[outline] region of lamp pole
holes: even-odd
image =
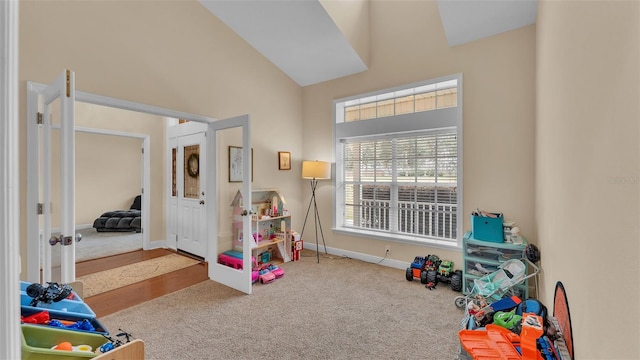
[[[313,204],[314,212],[314,223],[315,231],[316,247],[317,261],[319,264],[319,250],[318,229],[319,227],[325,251],[327,253],[326,245],[324,237],[321,223],[318,211],[315,194],[316,188],[318,181],[316,178],[311,178],[311,186],[312,194],[301,233],[301,239],[303,235],[306,225],[306,224],[311,207]]]

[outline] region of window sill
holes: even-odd
[[[358,229],[358,230],[343,227],[331,228],[337,233],[344,235],[372,238],[378,240],[395,242],[418,246],[433,248],[438,248],[453,251],[461,251],[462,247],[460,239],[455,244],[454,242],[435,239],[415,238],[417,237],[399,234],[389,234],[378,232]]]

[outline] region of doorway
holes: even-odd
[[[207,125],[188,122],[182,122],[178,124],[167,128],[167,146],[169,150],[167,160],[171,187],[167,197],[168,206],[167,223],[167,238],[173,240],[172,248],[204,261],[207,256],[206,221],[206,194],[207,157],[205,133]]]

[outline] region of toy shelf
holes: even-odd
[[[262,249],[276,244],[284,242],[284,240],[282,239],[272,239],[274,240],[263,241],[259,242],[257,246],[253,249],[256,250]]]
[[[469,294],[473,288],[475,279],[478,279],[485,275],[481,270],[485,271],[489,273],[496,271],[501,264],[510,259],[523,259],[526,241],[523,236],[523,244],[504,243],[492,242],[474,239],[471,231],[464,234],[463,243],[463,259],[464,263],[463,270],[463,294]],[[518,296],[524,299],[528,299],[529,291],[528,281],[526,280],[521,284],[514,286]]]

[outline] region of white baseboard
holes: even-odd
[[[411,265],[410,263],[387,258],[380,257],[336,248],[326,247],[327,252],[332,255],[342,256],[380,265],[404,270]],[[316,251],[316,247],[315,244],[312,245],[304,243],[303,246],[304,248],[309,250]],[[320,252],[322,253],[324,250],[324,246],[320,245]],[[309,245],[308,247],[305,245]]]

